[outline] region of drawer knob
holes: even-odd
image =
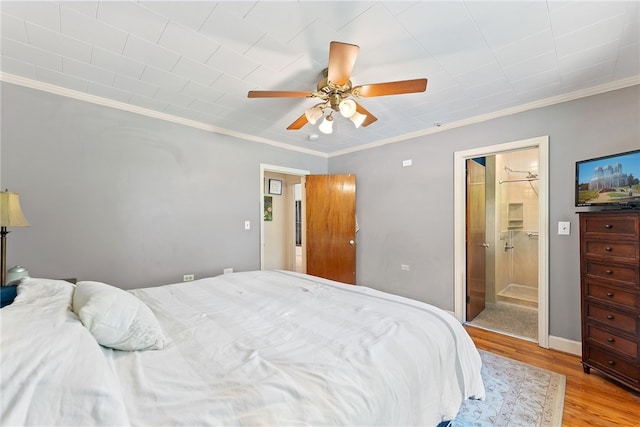
[[[605,247],[605,251],[610,252],[612,251],[612,248],[610,247]]]
[[[603,226],[607,229],[610,229],[614,227],[610,224],[605,224],[605,226]]]
[[[610,337],[606,340],[610,343],[614,343],[615,341],[615,339],[611,337]]]
[[[615,361],[611,360],[610,360],[607,362],[609,366],[613,366],[615,365]]]
[[[607,292],[607,297],[611,297],[610,298],[614,296],[614,293],[610,292]]]
[[[612,315],[607,315],[607,319],[609,320],[613,320],[614,318],[614,316]]]
[[[612,270],[608,269],[604,271],[606,272],[605,273],[609,275],[610,275],[614,272]]]

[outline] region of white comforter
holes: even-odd
[[[432,425],[454,418],[464,398],[484,398],[479,354],[461,325],[450,314],[429,305],[358,286],[351,286],[290,272],[259,271],[226,275],[196,281],[130,291],[153,310],[167,339],[163,350],[125,352],[99,347],[72,312],[57,313],[55,325],[32,321],[26,304],[18,300],[2,310],[2,413],[1,424],[114,425]],[[25,325],[16,324],[17,316],[24,316]],[[43,304],[33,310],[48,310]]]
[[[484,390],[480,374],[481,359],[472,342],[459,323],[449,314],[432,306],[358,286],[343,285],[314,277],[287,272],[260,271],[225,275],[193,282],[131,291],[155,312],[169,341],[164,350],[133,353],[124,353],[107,350],[120,379],[131,424],[161,425],[174,424],[205,425],[433,425],[455,417],[462,401],[469,397],[483,398]]]

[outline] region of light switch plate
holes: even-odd
[[[566,221],[559,221],[558,224],[558,235],[570,235],[570,222]]]

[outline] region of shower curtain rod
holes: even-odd
[[[505,180],[501,180],[500,179],[499,184],[505,183],[516,182],[531,181],[535,181],[539,179],[537,178],[526,178],[524,179]]]

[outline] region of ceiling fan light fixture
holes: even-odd
[[[316,105],[316,106],[310,108],[306,110],[305,111],[305,116],[309,123],[313,125],[315,125],[315,124],[319,118],[323,116],[323,110],[320,105]]]
[[[318,129],[321,132],[325,134],[331,134],[333,130],[332,128],[333,126],[333,117],[330,115],[328,115],[319,126]]]
[[[358,111],[354,112],[350,118],[350,119],[354,124],[356,128],[359,128],[367,117],[367,116],[368,115],[359,113],[357,112]]]
[[[356,111],[356,102],[350,99],[344,99],[346,100],[342,100],[339,104],[339,110],[342,116],[348,118],[352,117]]]

